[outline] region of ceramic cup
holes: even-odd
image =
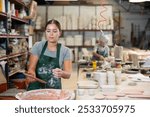
[[[83,89],[78,89],[78,94],[79,96],[83,96],[85,92],[85,90]]]
[[[88,95],[91,96],[95,95],[95,89],[88,89]]]
[[[115,69],[115,73],[116,83],[117,85],[121,84],[121,69]]]

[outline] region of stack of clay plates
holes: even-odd
[[[116,85],[103,85],[99,86],[101,87],[102,92],[113,92],[117,90]]]
[[[81,88],[86,89],[91,89],[96,88],[94,89],[98,88],[98,82],[92,81],[88,80],[90,81],[78,81],[77,84],[78,88],[80,88],[83,89]]]
[[[124,93],[127,97],[132,98],[133,98],[140,99],[138,98],[145,99],[150,99],[150,92],[148,91],[146,91],[138,89],[124,89],[120,91],[120,93]]]

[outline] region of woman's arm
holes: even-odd
[[[58,68],[54,69],[53,68],[53,73],[55,77],[67,79],[69,79],[71,75],[72,69],[72,61],[70,60],[65,60],[64,63],[64,69],[62,70]]]
[[[31,54],[29,58],[29,63],[28,72],[27,70],[28,74],[29,74],[35,77],[36,77],[36,75],[35,71],[38,59],[38,56]],[[26,86],[28,86],[28,84],[35,81],[34,79],[27,77],[26,80]]]
[[[71,60],[67,60],[65,61],[64,62],[64,72],[62,76],[64,78],[70,78],[72,71],[72,61]]]
[[[31,54],[29,60],[29,64],[28,73],[34,73],[35,76],[35,71],[38,60],[38,56]]]
[[[101,55],[95,52],[93,52],[93,56],[95,56],[99,58],[100,60],[104,60],[104,57]]]

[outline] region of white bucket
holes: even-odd
[[[115,85],[116,83],[115,79],[115,75],[113,71],[107,71],[108,83],[108,85]]]
[[[104,85],[108,84],[107,83],[107,79],[106,72],[100,71],[98,72],[94,72],[93,74],[93,78],[99,82],[99,86]]]

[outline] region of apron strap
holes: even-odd
[[[57,45],[57,55],[56,55],[59,60],[60,52],[61,44],[59,42]]]
[[[59,42],[57,45],[57,50],[56,57],[58,64],[59,62],[60,52],[61,44]],[[41,58],[43,56],[48,44],[48,41],[46,41],[42,50],[41,54],[39,58]]]
[[[48,44],[48,41],[46,41],[43,48],[39,58],[41,58],[43,55],[45,51]]]

